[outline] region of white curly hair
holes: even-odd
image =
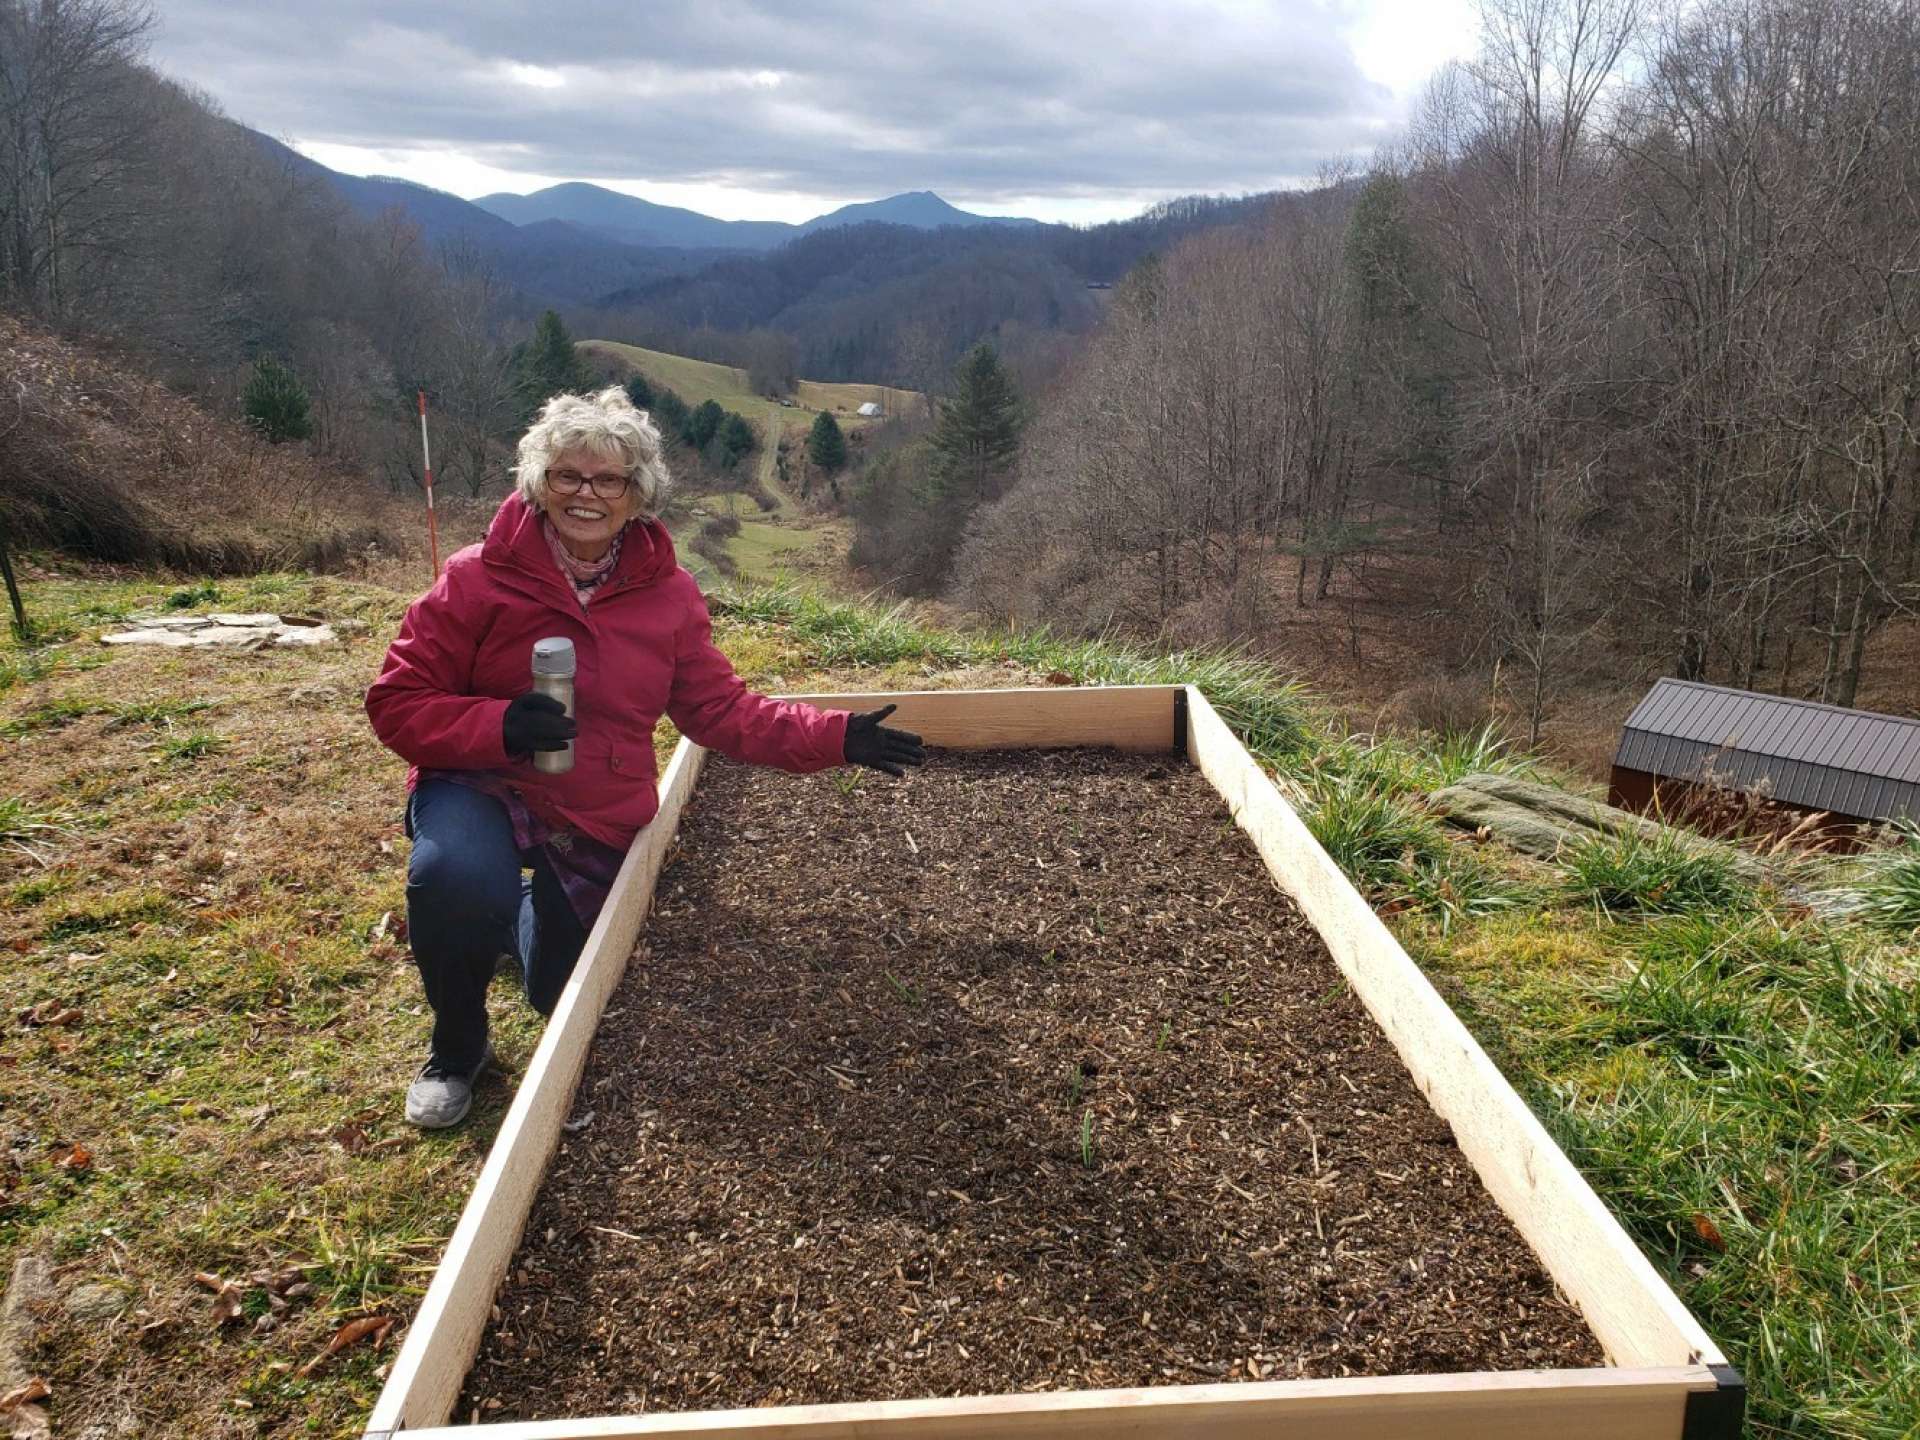
[[[637,518],[656,518],[672,486],[664,459],[661,435],[647,413],[634,405],[622,387],[609,387],[591,395],[559,394],[548,400],[518,443],[515,471],[516,490],[528,504],[541,508],[547,497],[546,473],[558,456],[583,450],[621,465],[628,473]]]

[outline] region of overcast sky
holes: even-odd
[[[281,138],[338,170],[406,176],[468,197],[580,179],[726,218],[801,220],[845,202],[928,188],[969,210],[1078,222],[1117,218],[1170,195],[1258,191],[1310,178],[1325,159],[1366,152],[1393,132],[1426,75],[1477,37],[1467,0],[1104,0],[1100,3],[994,0],[815,0],[806,6],[763,0],[561,0],[536,5],[487,0],[429,6],[404,0],[287,0],[267,6],[220,0],[159,0],[151,57],[160,70],[207,90],[233,118]]]

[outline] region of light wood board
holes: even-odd
[[[1688,1391],[1712,1389],[1712,1376],[1698,1367],[1639,1371],[1605,1369],[1245,1383],[1120,1390],[1061,1392],[489,1424],[418,1431],[407,1440],[767,1440],[1542,1440],[1679,1440]]]
[[[1189,690],[1189,756],[1227,801],[1238,823],[1251,837],[1281,889],[1295,899],[1435,1110],[1452,1126],[1456,1141],[1484,1184],[1588,1323],[1615,1365],[1629,1367],[1724,1364],[1723,1356],[1353,885],[1198,690]]]
[[[1176,686],[1060,687],[1013,689],[781,696],[831,710],[870,711],[891,703],[899,708],[885,723],[919,733],[927,744],[940,747],[986,749],[1097,745],[1140,751],[1167,751],[1173,749]]]
[[[652,899],[654,885],[706,752],[682,739],[661,779],[659,812],[630,849],[572,975],[554,1009],[423,1302],[408,1331],[367,1426],[370,1433],[441,1424],[448,1418],[476,1350],[501,1280],[517,1246],[538,1187],[557,1144],[605,1004],[625,970]]]

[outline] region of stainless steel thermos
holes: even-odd
[[[570,718],[575,714],[575,684],[576,660],[573,642],[564,636],[540,639],[534,644],[532,654],[532,690],[559,700]],[[533,762],[536,769],[549,773],[567,773],[574,766],[574,744],[570,740],[563,750],[535,751]]]

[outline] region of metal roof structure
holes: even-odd
[[[1672,779],[1697,781],[1712,777],[1742,789],[1762,785],[1773,800],[1857,819],[1920,818],[1920,719],[1905,718],[1663,677],[1626,719],[1614,766]]]

